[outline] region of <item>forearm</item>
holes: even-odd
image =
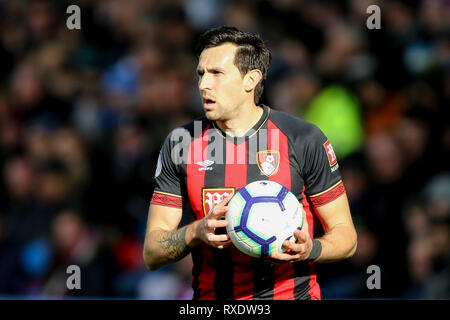
[[[155,270],[165,265],[173,263],[183,258],[190,253],[192,247],[188,244],[194,245],[194,232],[192,224],[173,231],[159,230],[153,230],[148,233],[145,241],[144,250],[144,260],[148,268],[152,270]]]
[[[349,258],[353,255],[356,249],[357,243],[356,236],[356,232],[352,226],[344,225],[337,225],[332,229],[328,230],[325,235],[316,239],[321,242],[322,248],[321,255],[314,261],[324,263],[333,262]]]

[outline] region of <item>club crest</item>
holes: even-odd
[[[257,163],[260,170],[264,175],[269,176],[273,175],[274,174],[278,171],[280,160],[280,156],[278,151],[270,150],[263,150],[265,151],[261,151],[257,152]]]
[[[202,191],[202,195],[203,213],[205,217],[215,205],[219,204],[222,200],[230,195],[233,195],[235,191],[235,188],[203,188]]]

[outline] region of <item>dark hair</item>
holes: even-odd
[[[234,60],[234,64],[239,70],[243,77],[249,70],[257,69],[261,71],[262,75],[262,79],[255,88],[254,98],[255,104],[257,104],[262,95],[264,87],[264,80],[266,79],[269,66],[271,59],[271,55],[263,40],[258,36],[241,31],[234,27],[223,26],[205,32],[199,37],[196,48],[196,53],[199,56],[203,50],[211,47],[215,47],[225,43],[232,43],[238,46]]]

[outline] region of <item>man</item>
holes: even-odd
[[[205,32],[199,39],[198,87],[203,101],[205,117],[173,131],[164,142],[156,171],[156,185],[150,206],[144,250],[145,264],[152,270],[177,261],[192,251],[194,299],[320,299],[320,290],[313,262],[331,262],[351,257],[356,248],[356,235],[336,158],[331,145],[321,131],[314,125],[258,104],[270,61],[270,53],[260,38],[229,27],[222,27]],[[227,204],[234,192],[251,182],[264,179],[278,182],[292,191],[303,205],[306,223],[302,229],[295,231],[297,243],[284,242],[286,253],[272,254],[269,259],[255,259],[240,252],[232,244],[228,235],[217,231],[228,224],[222,217],[227,212]],[[183,214],[193,214],[194,222],[178,229]],[[312,240],[319,219],[325,232],[322,237]]]

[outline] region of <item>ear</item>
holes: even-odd
[[[249,71],[248,71],[244,78],[244,90],[247,92],[249,92],[253,90],[262,79],[262,74],[260,70],[258,69],[254,69]]]

